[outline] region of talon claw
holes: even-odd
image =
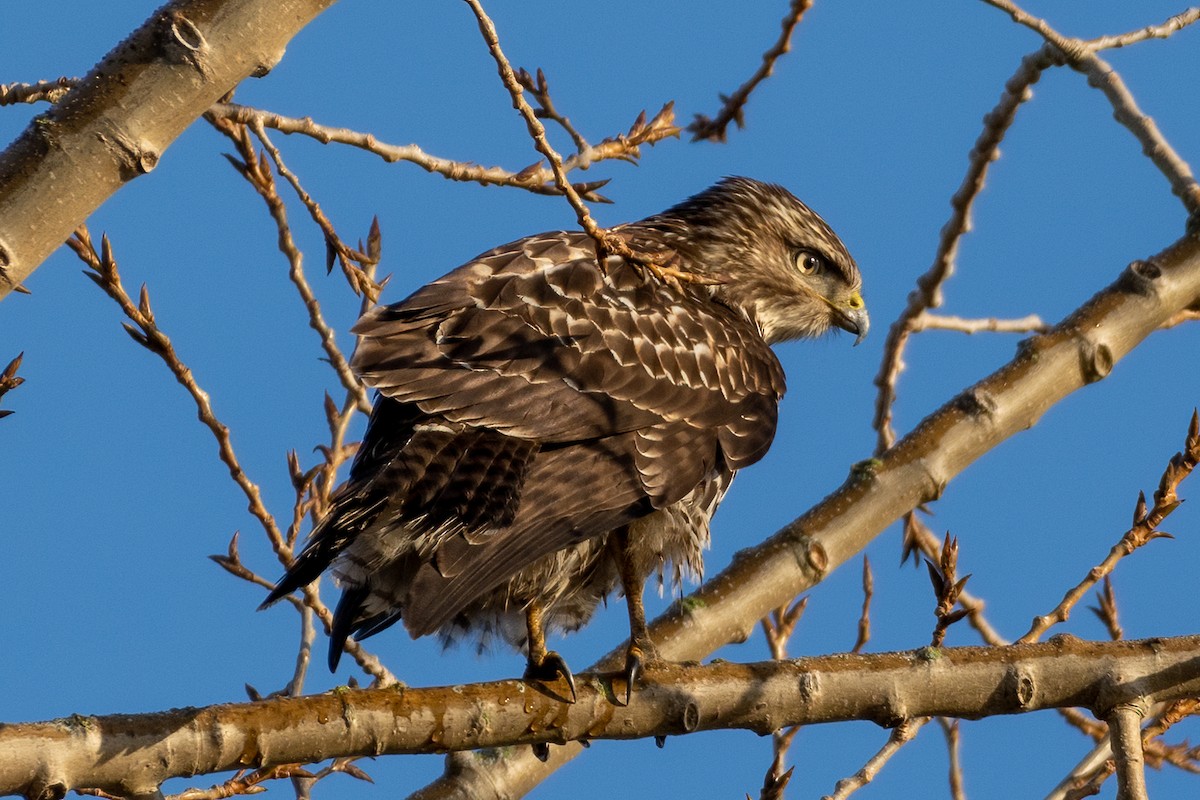
[[[537,743],[533,743],[531,746],[533,753],[538,760],[543,763],[547,761],[549,756],[549,744],[544,742]]]
[[[655,735],[654,738],[657,749],[664,749],[667,738],[667,735]]]
[[[569,690],[571,704],[577,703],[577,693],[576,684],[573,674],[562,657],[556,652],[551,651],[545,654],[539,663],[529,662],[524,675],[525,679],[546,682],[554,681],[561,677],[566,683]]]
[[[641,676],[643,672],[643,660],[642,655],[639,649],[635,647],[631,647],[627,654],[625,670],[626,686],[624,705],[628,706],[630,703],[634,684]]]
[[[566,682],[570,692],[571,702],[573,705],[577,700],[577,693],[575,680],[573,674],[563,658],[556,652],[548,652],[542,664],[542,668],[552,668],[555,676],[561,676]]]

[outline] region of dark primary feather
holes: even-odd
[[[829,262],[836,291],[858,299],[857,268],[831,229],[783,189],[744,179],[730,179],[663,214],[616,229],[637,247],[667,258],[686,270],[722,276],[721,286],[671,285],[642,275],[616,257],[598,266],[592,239],[577,231],[535,235],[489,251],[395,304],[369,311],[353,329],[361,338],[351,365],[379,394],[360,452],[304,550],[269,596],[268,603],[311,581],[330,565],[344,593],[335,613],[331,663],[350,634],[362,638],[402,619],[413,636],[498,620],[536,600],[559,628],[576,628],[618,580],[606,554],[606,535],[621,525],[635,524],[646,573],[666,561],[698,570],[709,519],[735,471],[760,459],[771,443],[785,378],[767,340],[820,333],[832,324],[850,325],[803,293],[833,294],[826,284],[796,285],[794,247],[816,248]],[[763,290],[788,297],[761,297]]]

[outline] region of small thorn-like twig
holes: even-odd
[[[0,374],[0,399],[8,392],[22,385],[24,379],[18,376],[17,372],[23,360],[24,353],[22,352],[8,364]],[[3,418],[15,412],[10,410],[0,409],[0,418]]]
[[[904,528],[904,548],[902,563],[911,555],[916,559],[916,553],[922,553],[927,560],[940,561],[943,542],[921,519],[915,511],[905,515]],[[968,611],[968,623],[977,631],[985,643],[992,645],[1005,645],[1009,643],[990,623],[984,614],[985,603],[963,588],[959,593],[958,606]]]
[[[1119,622],[1118,610],[1112,582],[1110,574],[1104,578],[1103,589],[1096,594],[1097,606],[1089,607],[1105,626],[1113,640],[1119,640],[1123,638],[1123,630]]]
[[[942,645],[948,628],[968,615],[968,610],[957,606],[965,585],[971,576],[967,575],[959,579],[957,575],[958,542],[947,533],[941,549],[939,563],[935,564],[927,559],[926,564],[937,601],[935,612],[937,622],[931,640],[931,646],[936,648]]]

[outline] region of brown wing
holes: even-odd
[[[359,457],[307,547],[267,601],[310,581],[338,556],[348,588],[338,609],[335,641],[353,631],[374,632],[402,615],[413,636],[435,631],[466,605],[546,554],[599,534],[676,502],[716,471],[735,470],[761,458],[773,438],[777,402],[784,389],[781,367],[752,324],[730,309],[711,301],[703,288],[679,289],[643,279],[618,260],[599,270],[591,240],[583,234],[558,232],[531,237],[485,254],[396,304],[368,312],[354,329],[361,337],[353,368],[381,394]]]
[[[784,388],[780,365],[749,322],[695,290],[683,290],[642,279],[623,263],[613,262],[604,273],[597,267],[591,240],[583,234],[559,232],[533,237],[498,249],[432,283],[401,303],[372,311],[354,328],[363,338],[353,362],[358,374],[384,395],[434,418],[540,444],[522,483],[517,512],[510,524],[461,530],[443,540],[433,560],[420,569],[404,603],[404,622],[415,636],[436,630],[461,608],[545,554],[614,528],[679,500],[715,469],[737,469],[762,457],[774,436],[776,403]]]
[[[705,428],[734,427],[745,441],[726,454],[736,467],[756,460],[770,443],[774,425],[754,436],[759,404],[773,407],[785,384],[779,363],[751,325],[730,309],[656,281],[644,281],[620,262],[602,274],[596,263],[591,239],[580,233],[555,232],[525,239],[491,252],[436,281],[400,303],[370,311],[353,329],[363,337],[352,364],[367,383],[392,399],[414,403],[425,413],[542,442],[562,442],[602,437],[680,419]],[[747,410],[753,419],[738,421]]]

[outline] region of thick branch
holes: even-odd
[[[578,702],[571,704],[531,683],[513,680],[453,687],[340,690],[328,694],[135,715],[81,717],[0,727],[0,794],[24,794],[30,798],[60,797],[65,790],[96,789],[122,796],[151,793],[168,777],[334,758],[486,748],[511,744],[676,735],[714,729],[741,728],[765,734],[786,726],[863,719],[894,727],[915,716],[975,717],[1078,705],[1103,714],[1144,697],[1150,701],[1180,698],[1200,693],[1200,636],[1127,642],[1089,642],[1062,636],[1051,643],[994,648],[924,649],[899,653],[833,656],[752,664],[717,663],[701,666],[673,666],[653,671],[631,705],[618,705],[608,675],[580,676]]]
[[[663,656],[675,660],[697,660],[728,643],[744,640],[763,616],[819,582],[831,570],[852,557],[895,520],[922,503],[937,499],[953,477],[1007,438],[1034,425],[1044,412],[1070,393],[1106,376],[1120,359],[1171,316],[1200,297],[1200,238],[1188,236],[1147,262],[1132,263],[1118,279],[1049,332],[1022,342],[1015,359],[944,405],[878,459],[859,465],[840,489],[758,547],[740,553],[728,569],[709,581],[682,607],[676,604],[650,628]],[[581,751],[577,745],[553,749],[544,764],[525,751],[515,751],[439,780],[420,793],[421,798],[520,796]],[[599,662],[596,669],[612,670],[622,665],[625,651],[622,645]]]
[[[109,53],[60,103],[38,117],[0,156],[0,299],[22,283],[88,216],[125,183],[153,169],[167,147],[210,106],[248,76],[265,74],[278,62],[289,39],[335,0],[174,0],[155,12],[141,27]]]

